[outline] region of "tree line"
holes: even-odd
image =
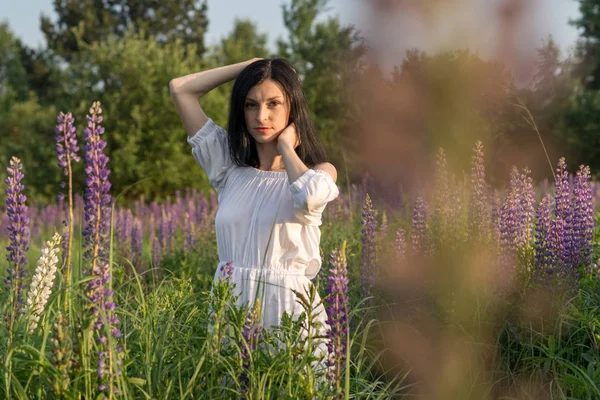
[[[600,171],[600,112],[600,58],[599,0],[580,0],[581,17],[572,23],[582,30],[574,56],[563,57],[551,36],[540,45],[536,74],[528,85],[518,87],[510,70],[498,60],[484,60],[467,48],[431,55],[417,49],[409,50],[390,76],[385,76],[377,65],[366,63],[367,48],[356,27],[342,25],[336,16],[319,23],[316,19],[324,13],[327,0],[292,0],[281,7],[287,38],[277,40],[277,54],[271,54],[267,47],[267,37],[249,20],[237,19],[231,32],[211,47],[203,39],[209,23],[207,0],[176,0],[165,2],[146,0],[114,0],[106,2],[87,0],[55,0],[56,23],[41,15],[39,24],[48,44],[46,48],[31,49],[12,33],[7,23],[0,23],[0,167],[4,172],[12,155],[22,159],[29,199],[53,203],[61,172],[55,160],[54,128],[58,112],[72,110],[80,139],[86,122],[83,118],[92,102],[100,99],[104,109],[107,146],[114,194],[145,178],[126,192],[123,201],[143,195],[148,200],[161,200],[185,188],[209,189],[208,182],[191,156],[183,127],[170,98],[168,82],[175,77],[256,57],[282,56],[292,62],[301,76],[313,119],[331,160],[338,168],[341,186],[362,178],[364,170],[356,137],[347,134],[370,100],[361,96],[355,83],[366,78],[392,95],[411,89],[417,92],[424,105],[410,120],[432,134],[422,138],[430,148],[444,147],[451,159],[454,147],[471,147],[479,138],[493,150],[490,155],[491,179],[499,182],[509,174],[510,155],[525,142],[540,142],[524,108],[534,117],[535,127],[543,136],[553,161],[565,155],[573,168],[586,163],[595,171]],[[210,92],[202,100],[203,109],[219,124],[225,126],[232,81]],[[462,116],[473,128],[467,132],[443,125],[445,113]],[[525,165],[533,159],[542,165],[546,156],[541,151],[523,156]],[[537,178],[552,176],[548,168],[532,171]],[[466,168],[471,160],[458,158],[453,162]],[[74,176],[83,176],[81,163],[75,165]],[[82,190],[84,182],[75,182],[75,188]]]

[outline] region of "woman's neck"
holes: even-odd
[[[259,169],[269,171],[285,170],[285,167],[282,155],[277,151],[277,145],[276,141],[266,143],[256,143],[256,145],[259,161]]]

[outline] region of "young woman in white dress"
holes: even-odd
[[[315,131],[303,91],[301,79],[289,62],[280,58],[256,59],[199,72],[173,79],[170,83],[171,94],[186,131],[193,156],[205,172],[211,185],[217,192],[219,205],[215,222],[219,261],[214,279],[219,279],[224,273],[221,267],[231,261],[231,281],[236,284],[239,305],[246,302],[254,305],[255,295],[259,293],[262,316],[261,326],[266,327],[279,324],[284,311],[297,317],[303,310],[291,288],[304,294],[320,270],[322,261],[319,250],[321,217],[326,204],[339,196],[336,168],[327,161],[325,150]],[[198,99],[220,85],[235,78],[231,96],[227,130],[219,126],[203,112]],[[327,314],[317,294],[313,311],[323,330],[312,334],[325,334]],[[327,351],[323,344],[316,352]]]

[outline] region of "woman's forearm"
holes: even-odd
[[[169,85],[172,93],[183,93],[193,95],[197,97],[201,97],[215,88],[223,84],[236,78],[245,67],[258,59],[257,58],[246,61],[198,72],[172,79]]]
[[[280,151],[281,154],[284,161],[285,168],[288,176],[288,180],[290,184],[297,180],[301,175],[309,169],[303,162],[291,146],[284,146]]]

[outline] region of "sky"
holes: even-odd
[[[375,37],[382,44],[382,34],[385,39],[386,56],[381,58],[380,63],[399,64],[407,47],[416,47],[426,50],[434,50],[431,43],[435,41],[437,48],[443,47],[443,39],[449,37],[460,37],[460,31],[467,25],[471,30],[469,34],[458,40],[472,47],[485,46],[485,40],[490,40],[491,28],[479,13],[476,18],[478,26],[473,24],[473,15],[468,14],[489,10],[489,5],[502,0],[462,0],[472,6],[468,8],[455,7],[451,10],[443,10],[435,21],[435,26],[413,26],[408,15],[379,15],[367,6],[372,0],[329,0],[327,12],[317,20],[322,21],[332,16],[338,16],[342,25],[354,25],[365,39],[368,46]],[[290,3],[290,0],[208,0],[209,27],[205,40],[207,45],[213,45],[232,30],[235,17],[246,18],[255,22],[260,33],[268,33],[270,50],[274,51],[277,37],[286,38],[286,31],[283,21],[281,5]],[[537,46],[542,44],[541,40],[551,34],[564,53],[569,50],[578,36],[576,29],[569,25],[567,21],[578,17],[578,2],[574,0],[520,0],[538,4],[524,25],[526,29],[518,33],[517,39],[532,42]],[[11,29],[25,43],[31,47],[45,47],[45,40],[39,26],[40,13],[44,13],[54,19],[53,0],[0,0],[0,20],[7,20]],[[453,22],[449,24],[444,23],[444,18],[453,14]],[[471,5],[480,1],[480,10]],[[389,4],[395,0],[386,0]]]

